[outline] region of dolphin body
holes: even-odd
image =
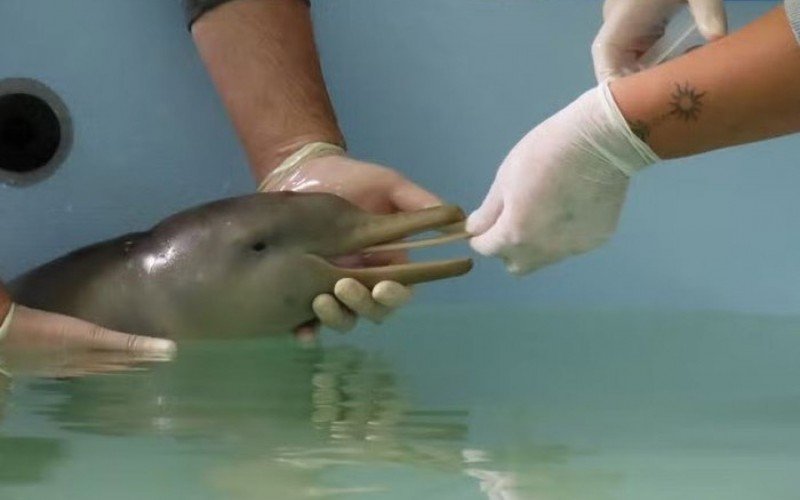
[[[414,234],[464,221],[464,213],[456,206],[443,206],[414,212],[386,215],[370,214],[331,194],[261,193],[212,202],[175,214],[145,232],[133,233],[82,248],[27,272],[10,283],[12,295],[18,304],[73,316],[116,330],[174,338],[238,337],[286,333],[315,318],[310,304],[317,295],[330,292],[338,280],[349,275],[369,286],[386,279],[412,284],[461,275],[471,270],[471,259],[360,268],[337,266],[334,262],[351,261],[371,252],[427,246],[418,242],[396,242]]]

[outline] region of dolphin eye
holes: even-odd
[[[251,247],[253,251],[257,252],[261,252],[265,250],[266,250],[267,246],[265,242],[261,241],[254,243]]]

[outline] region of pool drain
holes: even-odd
[[[29,185],[47,178],[56,170],[68,153],[72,140],[72,132],[71,121],[65,104],[49,87],[36,80],[24,78],[0,79],[0,182],[16,186]]]

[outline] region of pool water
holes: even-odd
[[[423,499],[797,499],[800,486],[800,318],[752,316],[720,313],[560,312],[449,307],[409,309],[379,329],[366,326],[350,336],[326,335],[320,346],[305,349],[285,339],[184,344],[176,361],[135,363],[113,356],[52,354],[45,358],[5,354],[4,366],[14,377],[5,379],[0,440],[0,499],[287,499],[294,498]]]

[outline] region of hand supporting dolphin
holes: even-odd
[[[455,206],[443,206],[412,212],[383,215],[370,214],[331,194],[303,194],[283,192],[251,195],[212,202],[171,216],[147,232],[135,233],[80,249],[26,273],[11,283],[11,291],[18,304],[73,316],[119,331],[135,331],[170,338],[192,338],[284,334],[314,318],[312,303],[315,297],[332,290],[338,280],[350,276],[369,286],[390,279],[408,285],[461,275],[471,270],[471,259],[360,268],[365,253],[402,249],[421,245],[417,243],[396,243],[399,239],[464,221],[464,213]],[[438,238],[427,244],[441,243]]]

